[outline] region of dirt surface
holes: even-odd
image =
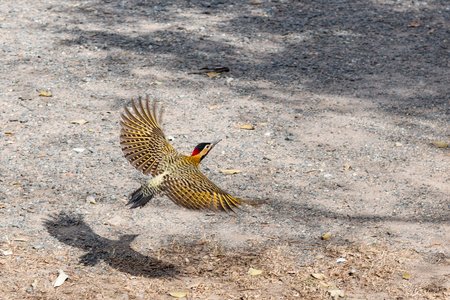
[[[0,1],[0,299],[168,299],[185,295],[189,299],[444,299],[450,296],[450,152],[445,143],[450,142],[449,77],[450,4],[446,1],[311,1],[94,1],[6,1]],[[247,206],[234,215],[189,211],[160,196],[142,209],[130,210],[125,206],[128,196],[144,178],[123,158],[118,141],[120,110],[131,98],[146,94],[162,103],[166,109],[163,126],[175,148],[188,154],[197,143],[224,139],[203,162],[202,170],[222,188],[241,198],[265,201],[260,207]],[[228,66],[231,72],[219,74],[188,74],[206,66]],[[59,287],[52,287],[61,269],[70,277]],[[239,174],[224,175],[220,169],[241,169]],[[239,129],[242,124],[253,124],[254,130]],[[320,239],[325,232],[332,233],[329,240]]]

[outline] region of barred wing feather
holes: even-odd
[[[197,167],[193,167],[192,173],[188,176],[176,177],[169,175],[162,184],[162,187],[168,197],[177,204],[190,209],[205,209],[222,210],[226,211],[231,210],[241,204],[241,200],[230,195],[218,187],[203,174]]]
[[[123,115],[122,113],[120,141],[122,150],[127,160],[136,168],[146,174],[157,175],[156,172],[158,165],[163,157],[171,153],[176,153],[176,150],[169,143],[165,137],[161,127],[158,121],[161,119],[162,111],[161,109],[157,120],[157,106],[155,101],[151,109],[148,98],[144,102],[141,97],[136,101],[132,99],[132,107],[131,112],[126,106]]]

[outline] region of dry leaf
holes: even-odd
[[[187,296],[187,292],[180,291],[177,291],[173,292],[169,292],[169,295],[175,298],[182,298]]]
[[[207,76],[211,78],[216,77],[221,73],[225,72],[229,72],[231,70],[227,67],[219,66],[206,66],[208,67],[204,67],[196,71],[188,73],[189,74],[207,74]]]
[[[222,169],[220,170],[223,174],[230,175],[237,174],[241,172],[241,170],[235,169]]]
[[[199,72],[204,72],[202,73],[209,72],[214,72],[219,73],[228,72],[231,70],[227,67],[219,66],[208,66],[200,69]]]
[[[256,276],[261,275],[263,271],[258,269],[250,268],[249,267],[248,274],[252,276]]]
[[[47,89],[40,89],[39,91],[38,89],[39,96],[42,97],[51,97],[53,96],[51,91]]]
[[[403,279],[408,280],[411,278],[411,274],[407,272],[403,272],[402,277]]]
[[[240,125],[239,128],[245,130],[253,130],[256,128],[251,124],[242,124],[244,125]]]
[[[84,119],[75,119],[77,120],[73,120],[69,123],[74,124],[82,125],[88,123],[88,121]]]
[[[220,73],[212,71],[213,72],[208,72],[206,73],[209,78],[215,78],[219,76],[220,74]]]
[[[15,133],[11,132],[5,132],[3,133],[7,136],[11,136]]]
[[[90,195],[89,194],[86,198],[86,202],[90,204],[96,204],[96,201],[94,196]]]
[[[345,171],[348,171],[352,170],[352,166],[349,164],[345,164],[344,163],[343,168]]]
[[[435,147],[440,148],[447,148],[449,147],[449,143],[444,141],[433,141],[432,143]]]
[[[54,287],[58,287],[62,285],[69,277],[68,275],[64,273],[64,271],[60,269],[59,271],[58,269],[59,274],[53,285]]]
[[[320,273],[312,273],[311,276],[316,279],[321,280],[325,280],[325,278],[326,278],[324,274]]]
[[[332,236],[330,232],[325,232],[327,233],[322,234],[321,239],[326,241],[330,240]]]

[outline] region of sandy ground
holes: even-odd
[[[450,4],[446,1],[281,1],[124,1],[38,1],[0,1],[0,299],[173,299],[177,297],[196,299],[444,299],[450,296],[450,152],[445,143],[450,142],[449,75]],[[189,211],[160,196],[143,209],[129,210],[125,205],[128,196],[144,178],[123,158],[118,141],[120,111],[133,96],[146,95],[161,102],[166,109],[163,127],[175,147],[188,154],[197,143],[224,138],[203,163],[203,171],[222,188],[239,197],[266,202],[258,207],[244,207],[236,215]],[[231,71],[214,77],[189,73],[205,66],[227,66]],[[52,286],[61,269],[70,277],[59,287]],[[240,169],[238,174],[224,175],[220,169]],[[254,130],[239,129],[242,124],[253,124]],[[332,237],[326,241],[320,237],[328,231]],[[47,90],[53,97],[44,97]]]

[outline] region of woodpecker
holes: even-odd
[[[158,109],[156,102],[150,103],[148,95],[144,101],[140,96],[137,101],[131,100],[131,111],[125,106],[121,118],[120,144],[125,157],[133,166],[144,174],[153,176],[150,180],[130,195],[128,205],[132,208],[143,207],[156,195],[165,195],[176,204],[189,209],[204,209],[228,211],[240,205],[243,200],[232,196],[220,188],[211,181],[200,171],[199,166],[201,162],[210,152],[220,140],[198,144],[193,150],[191,156],[183,155],[176,151],[166,138],[161,127],[162,109]]]

